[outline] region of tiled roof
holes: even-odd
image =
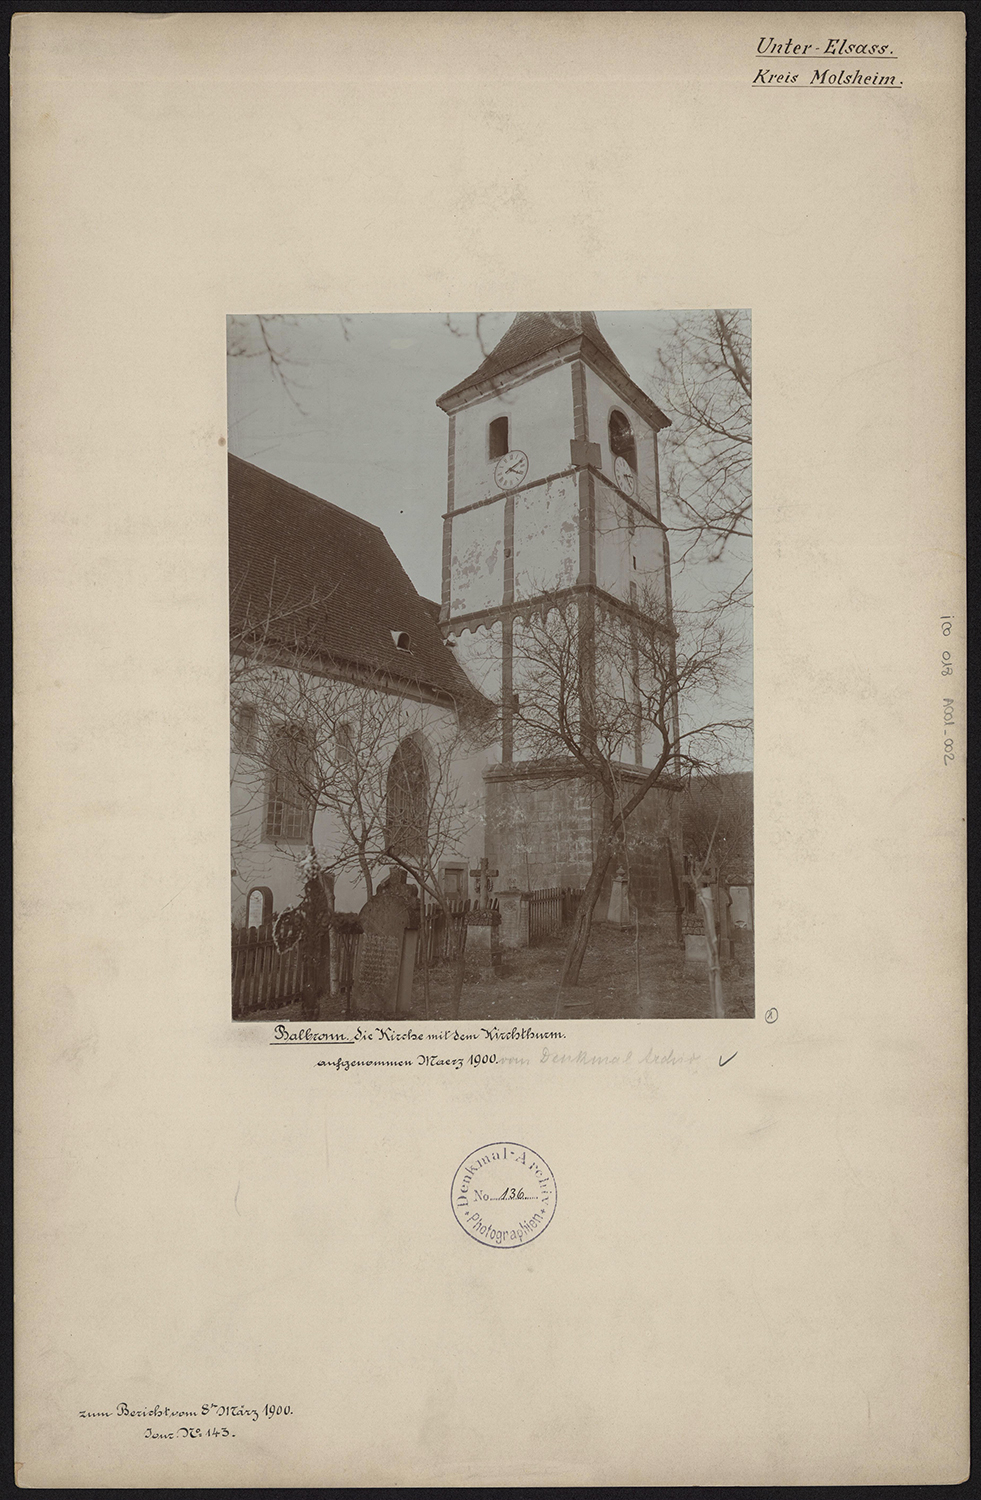
[[[630,377],[600,330],[594,312],[565,312],[519,312],[499,342],[472,374],[439,397],[436,404],[440,405],[473,388],[477,388],[512,370],[572,341],[579,341],[579,347],[588,346],[626,382],[640,405],[656,414],[655,426],[669,425],[668,420]]]
[[[231,627],[233,636],[258,629],[269,648],[302,646],[303,650],[320,656],[326,663],[367,669],[462,700],[475,694],[474,688],[444,641],[438,626],[438,606],[418,595],[380,528],[229,453],[229,546]],[[410,653],[397,649],[391,633],[405,631],[410,637]]]

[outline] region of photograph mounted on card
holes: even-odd
[[[961,1482],[968,1468],[963,929],[962,16],[950,13],[536,12],[58,13],[18,13],[12,26],[15,574],[18,581],[17,1483],[32,1488],[751,1486]]]

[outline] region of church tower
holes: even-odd
[[[441,621],[460,662],[485,693],[502,703],[500,765],[487,774],[492,781],[526,782],[513,732],[514,631],[521,618],[543,601],[576,602],[580,609],[611,611],[628,622],[641,611],[670,625],[670,562],[660,503],[657,437],[670,421],[630,377],[603,336],[593,312],[520,312],[497,345],[472,374],[437,399],[449,418],[447,508],[444,516]],[[574,857],[553,851],[509,876],[520,885],[580,884],[586,849]],[[556,809],[543,795],[528,816],[569,823],[568,809]],[[493,795],[488,796],[488,855],[507,864],[507,849],[494,850]],[[638,767],[644,762],[640,728],[629,756]],[[583,845],[582,829],[569,829],[565,845]]]

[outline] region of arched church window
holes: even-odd
[[[266,809],[264,833],[266,841],[310,841],[314,813],[309,790],[311,777],[311,757],[308,739],[298,725],[282,725],[273,732],[269,744],[268,757]]]
[[[411,860],[424,858],[427,844],[429,803],[429,777],[424,754],[416,738],[410,737],[401,742],[393,757],[388,770],[386,812],[386,847],[403,858]]]
[[[615,409],[609,415],[609,442],[614,464],[617,458],[622,458],[628,463],[635,474],[637,470],[636,442],[628,420],[622,411]]]
[[[490,422],[488,432],[488,452],[490,460],[496,460],[509,452],[509,418],[505,416],[499,416]]]

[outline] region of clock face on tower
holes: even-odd
[[[633,470],[628,462],[623,456],[616,458],[614,470],[617,484],[622,491],[632,496],[635,490],[636,480]]]
[[[494,470],[495,481],[501,490],[507,490],[515,488],[523,482],[528,472],[529,462],[527,455],[523,452],[518,450],[512,450],[499,459]]]

